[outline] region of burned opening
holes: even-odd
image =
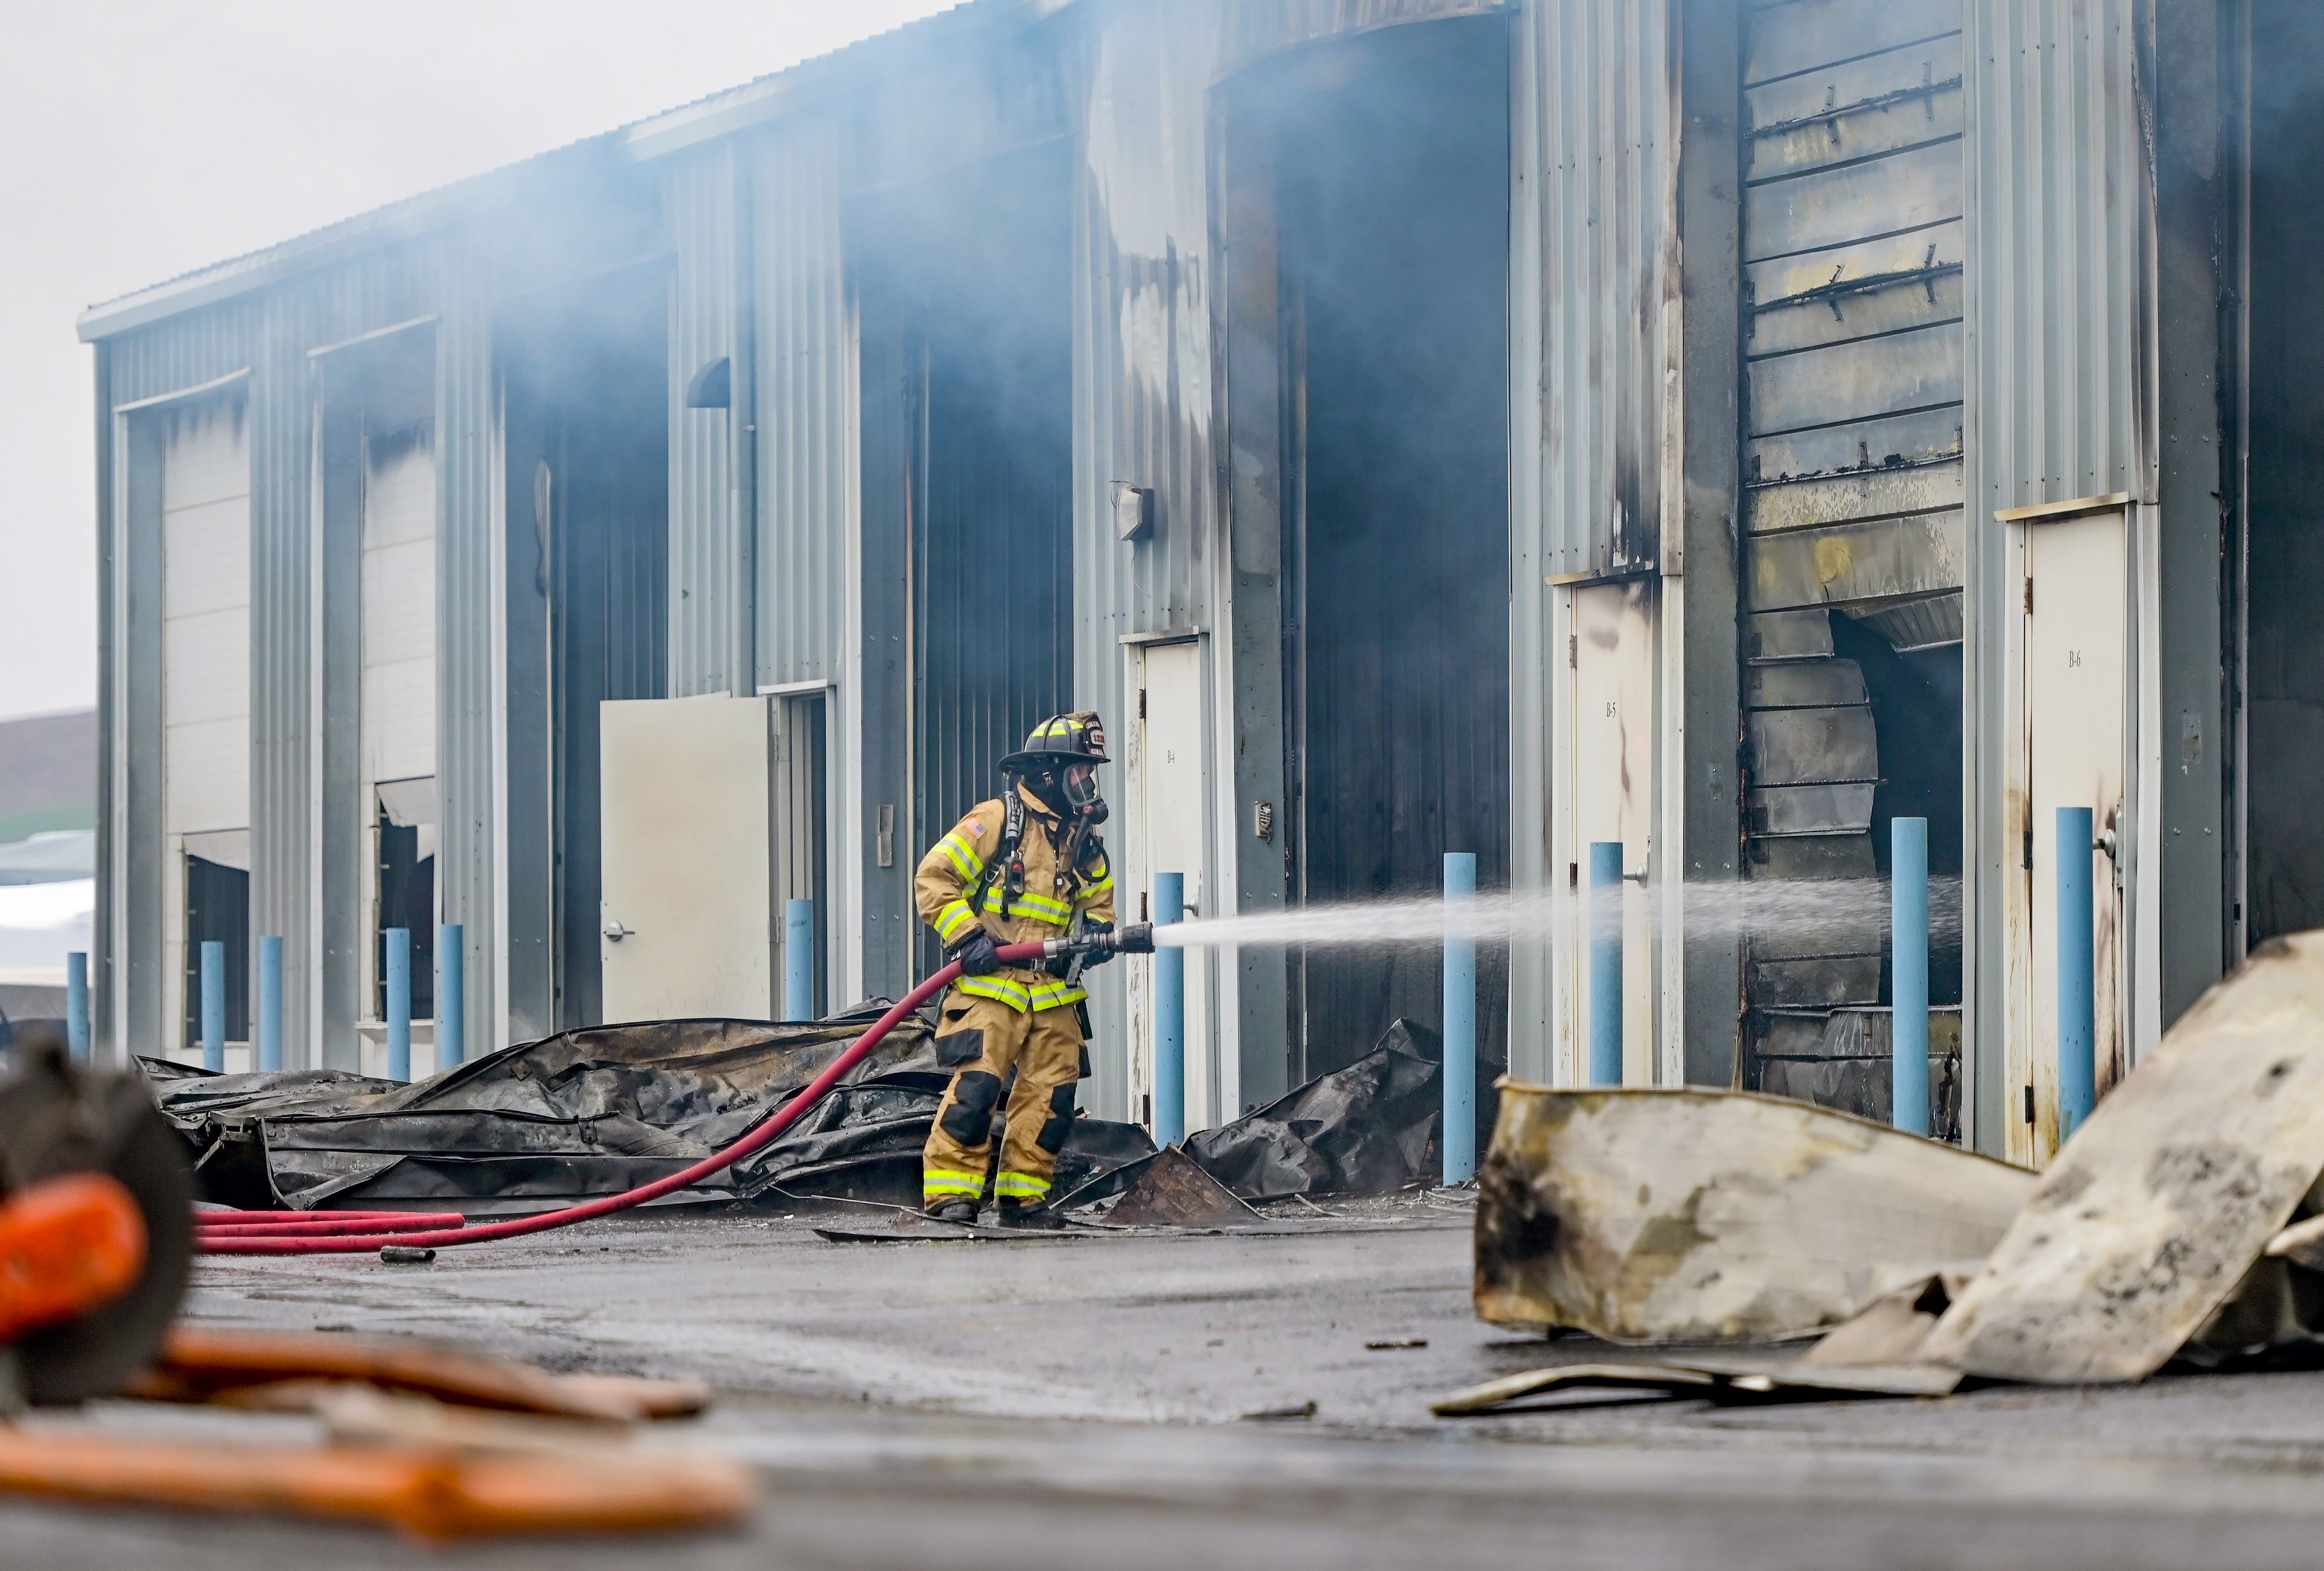
[[[602,1020],[599,704],[606,700],[662,698],[666,688],[669,467],[667,273],[644,266],[559,291],[510,313],[502,337],[507,427],[512,864],[523,865],[516,827],[531,812],[549,829],[532,864],[546,873],[511,892],[512,976],[531,979],[544,1031],[597,1023]]]
[[[1019,151],[865,199],[856,232],[863,296],[866,509],[886,514],[889,545],[908,587],[898,613],[908,657],[906,711],[898,728],[909,741],[910,836],[891,853],[904,869],[964,811],[1000,790],[997,760],[1018,748],[1039,719],[1072,707],[1072,336],[1067,149],[1061,143]],[[914,973],[924,975],[943,963],[936,936],[915,922]]]
[[[1271,68],[1276,78],[1250,89],[1272,112],[1286,398],[1284,621],[1292,899],[1314,902],[1425,893],[1441,888],[1445,851],[1475,852],[1480,887],[1507,884],[1508,799],[1508,522],[1506,351],[1508,233],[1508,36],[1498,18],[1401,26],[1319,49]],[[1442,964],[1434,950],[1406,947],[1381,952],[1313,951],[1292,959],[1290,1027],[1294,1080],[1332,1071],[1363,1055],[1396,1017],[1439,1018]],[[1489,1066],[1506,1062],[1506,953],[1480,956],[1480,1055]]]
[[[2246,656],[2247,857],[2244,910],[2247,944],[2324,925],[2324,839],[2314,807],[2315,782],[2324,772],[2324,634],[2314,612],[2324,594],[2324,299],[2316,288],[2315,258],[2324,241],[2324,217],[2316,202],[2317,171],[2324,162],[2324,42],[2312,6],[2295,0],[2255,0],[2250,12],[2248,274],[2245,347],[2248,397],[2246,564]]]

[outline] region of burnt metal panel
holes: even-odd
[[[1877,779],[1878,762],[1874,726],[1868,706],[1757,711],[1748,717],[1748,736],[1751,778],[1755,785],[1787,785]]]
[[[1963,411],[1956,407],[1752,439],[1746,445],[1746,469],[1763,481],[1805,477],[1877,467],[1886,468],[1960,457],[1963,449]]]
[[[1959,319],[1907,331],[1754,359],[1749,371],[1751,428],[1754,434],[1832,424],[1835,420],[1858,420],[1960,402],[1963,395]]]
[[[1767,662],[1821,660],[1831,657],[1835,652],[1829,612],[1820,609],[1759,613],[1749,615],[1743,641],[1743,656],[1752,667]]]
[[[1860,0],[1791,0],[1761,8],[1747,32],[1743,75],[1748,85],[1811,70],[1829,61],[1863,56],[1960,31],[1960,0],[1894,0],[1868,6]]]
[[[1862,705],[1869,701],[1860,669],[1854,661],[1830,660],[1748,667],[1745,702],[1752,709]]]
[[[1788,959],[1761,959],[1756,951],[1748,967],[1750,995],[1755,1005],[1773,1009],[1840,1004],[1872,1004],[1880,1002],[1882,963],[1879,954],[1830,956]]]
[[[1868,833],[1871,827],[1876,781],[1863,781],[1793,786],[1753,788],[1748,801],[1749,830],[1756,836],[1778,836]]]
[[[1828,535],[1830,527],[1899,515],[1957,513],[1966,502],[1964,469],[1957,459],[1934,463],[1874,465],[1779,484],[1753,485],[1748,493],[1747,531],[1757,536],[1812,528]]]
[[[1848,605],[1954,589],[1961,584],[1967,548],[1965,519],[1959,511],[1755,536],[1747,541],[1747,575],[1754,606],[1772,610],[1818,605]]]

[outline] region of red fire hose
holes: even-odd
[[[691,1186],[770,1144],[825,1095],[907,1016],[951,984],[961,974],[958,963],[947,964],[897,1003],[800,1093],[733,1143],[678,1172],[632,1189],[550,1212],[481,1224],[447,1226],[430,1231],[403,1232],[383,1229],[336,1235],[286,1232],[301,1222],[268,1216],[254,1235],[230,1224],[210,1221],[198,1230],[204,1253],[253,1255],[371,1252],[385,1246],[431,1248],[522,1236],[614,1214]],[[1151,948],[1150,936],[1143,929],[1128,929],[1099,944],[1086,940],[1019,943],[998,947],[998,957],[1007,963],[1034,962],[1056,954],[1103,949]],[[309,1214],[301,1218],[327,1219],[330,1214]],[[205,1217],[246,1215],[206,1213]]]

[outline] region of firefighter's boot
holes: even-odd
[[[1068,1225],[1065,1218],[1043,1201],[1020,1200],[1004,1197],[999,1202],[999,1224],[1004,1227],[1042,1231],[1062,1231]]]
[[[978,1205],[974,1198],[954,1196],[930,1200],[924,1207],[924,1215],[934,1220],[959,1224],[974,1224],[978,1219]]]

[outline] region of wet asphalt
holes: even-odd
[[[1597,1343],[1513,1335],[1470,1314],[1467,1214],[1460,1198],[1432,1195],[1318,1215],[1278,1207],[1264,1234],[832,1244],[809,1218],[656,1212],[391,1268],[367,1257],[204,1261],[188,1314],[200,1323],[432,1336],[563,1369],[703,1376],[720,1398],[706,1419],[660,1428],[648,1444],[715,1447],[752,1462],[766,1482],[762,1506],[744,1530],[649,1540],[532,1542],[423,1550],[367,1529],[134,1511],[0,1504],[0,1566],[358,1567],[381,1566],[1031,1568],[1471,1566],[2061,1567],[2312,1566],[2324,1557],[2324,1373],[2176,1376],[2115,1391],[1989,1390],[1943,1399],[1720,1408],[1696,1401],[1601,1402],[1478,1420],[1434,1419],[1429,1399],[1473,1382],[1547,1363],[1625,1356]],[[60,1422],[120,1430],[293,1438],[308,1420],[109,1406]]]

